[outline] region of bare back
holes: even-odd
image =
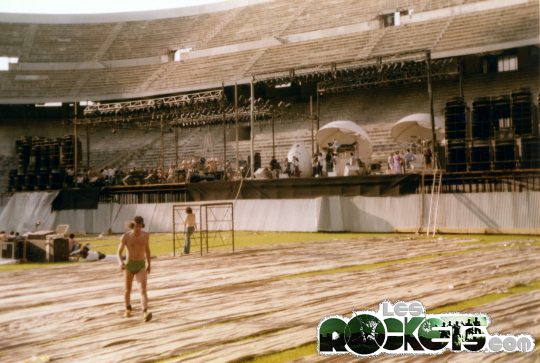
[[[126,246],[127,250],[127,260],[143,260],[150,257],[146,255],[149,238],[149,233],[142,231],[137,232],[133,231],[126,232],[122,237],[122,243]]]
[[[184,223],[186,227],[196,227],[196,222],[195,215],[192,213],[190,213],[186,215],[185,223]]]

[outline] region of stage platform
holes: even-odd
[[[394,196],[429,193],[432,187],[433,171],[423,173],[391,174],[337,177],[270,179],[250,179],[227,181],[117,186],[102,187],[100,194],[100,201],[105,202],[111,201],[124,204],[139,203],[156,203],[248,199],[306,199],[330,196]],[[507,192],[540,191],[540,170],[513,170],[497,172],[479,172],[443,173],[442,193],[481,192]]]
[[[101,194],[105,199],[114,195],[114,200],[124,203],[134,202],[139,203],[148,198],[153,199],[148,202],[159,202],[158,194],[165,196],[172,193],[177,194],[178,201],[201,201],[222,200],[241,199],[285,199],[314,198],[324,196],[342,195],[347,196],[361,195],[372,196],[395,196],[415,193],[420,179],[420,174],[404,174],[400,175],[381,175],[336,177],[269,179],[249,179],[230,181],[221,181],[189,183],[118,186],[103,187]],[[169,201],[163,196],[164,202]]]

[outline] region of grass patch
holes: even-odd
[[[275,244],[316,242],[341,239],[372,238],[398,236],[398,234],[347,233],[329,233],[317,232],[311,233],[305,232],[263,232],[235,231],[235,248],[241,248],[262,246]],[[89,243],[92,249],[107,254],[116,254],[121,234],[100,237],[96,236],[81,238],[77,238],[80,243],[84,244]],[[152,233],[150,239],[151,252],[153,256],[167,256],[172,255],[173,249],[173,233]],[[198,252],[197,235],[192,235],[192,244],[191,248],[194,253]],[[183,244],[183,235],[177,235],[176,246],[178,252],[181,248]],[[228,239],[226,242],[231,243]]]
[[[47,268],[65,265],[72,265],[76,263],[72,262],[58,262],[56,263],[24,263],[16,264],[0,265],[0,273],[3,272],[19,271],[37,268]]]
[[[282,351],[263,355],[238,361],[236,362],[249,363],[278,363],[291,361],[307,356],[313,355],[317,353],[316,347],[316,343],[308,343],[303,345]]]
[[[453,312],[457,311],[462,312],[468,309],[486,304],[515,295],[534,291],[540,289],[540,280],[538,280],[526,285],[520,284],[510,288],[506,291],[501,293],[494,293],[483,295],[478,297],[439,307],[432,309],[430,309],[428,313],[433,314],[448,312]]]
[[[398,234],[393,234],[385,233],[381,234],[369,233],[332,233],[316,232],[312,233],[304,232],[265,232],[235,231],[235,250],[242,249],[240,248],[263,246],[277,244],[318,242],[339,239],[376,238],[398,236]],[[108,255],[115,255],[122,235],[118,234],[116,235],[108,235],[100,237],[96,235],[92,235],[83,237],[76,236],[76,239],[82,244],[90,243],[92,250],[101,252]],[[151,250],[152,256],[171,256],[173,253],[173,233],[152,233],[150,239]],[[65,263],[24,263],[26,264],[0,265],[0,272],[13,271],[55,266]],[[176,246],[177,256],[180,252],[183,244],[183,235],[177,235]],[[191,249],[193,254],[199,253],[199,245],[195,243],[197,236],[192,236],[192,244]],[[216,250],[228,250],[232,247],[228,246],[211,247],[211,251]]]
[[[360,233],[296,232],[267,232],[235,231],[235,249],[238,250],[243,248],[272,245],[274,244],[305,243],[347,239],[400,237],[404,238],[413,237],[418,240],[427,242],[434,238],[421,235],[389,233]],[[469,245],[480,245],[513,240],[533,240],[535,245],[540,242],[539,236],[513,235],[448,235],[440,237],[470,240],[458,243]],[[93,250],[108,254],[116,254],[121,234],[100,237],[96,235],[77,238],[81,244],[89,243]],[[150,240],[152,256],[171,256],[173,252],[173,233],[153,233]],[[28,264],[0,265],[0,272],[13,271],[54,266],[58,266],[63,263],[48,264],[44,263],[26,263]],[[335,272],[361,270],[373,267],[350,267],[346,266]],[[181,234],[177,236],[176,246],[177,254],[182,250],[183,238]],[[192,253],[197,254],[199,251],[195,235],[192,240]],[[231,246],[211,247],[211,250],[229,250]],[[399,260],[383,262],[379,265],[374,267],[381,267],[386,264],[399,262]]]

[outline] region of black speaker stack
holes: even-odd
[[[455,97],[446,101],[445,108],[446,156],[446,172],[480,171],[526,169],[540,169],[540,139],[538,133],[537,107],[535,106],[531,92],[527,89],[514,90],[510,95],[504,95],[496,97],[480,97],[473,99],[471,111],[462,97]]]
[[[445,112],[445,131],[447,142],[447,157],[446,168],[448,172],[461,172],[467,170],[466,143],[467,127],[467,105],[462,97],[456,97],[446,101]]]
[[[66,177],[66,169],[74,169],[74,160],[75,162],[74,149],[75,137],[72,135],[67,135],[62,138],[50,139],[42,137],[21,137],[15,141],[17,159],[17,169],[13,169],[9,171],[9,182],[8,187],[9,191],[30,191],[35,190],[58,189],[63,187]],[[78,161],[82,160],[82,146],[80,140],[77,139],[78,155]]]

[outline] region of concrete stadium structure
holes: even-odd
[[[179,183],[73,188],[29,185],[24,163],[36,166],[37,152],[22,159],[20,151],[38,137],[56,140],[74,132],[82,144],[65,147],[72,161],[65,168],[153,168],[202,157],[225,159],[232,164],[258,151],[265,166],[274,152],[280,162],[295,143],[312,147],[312,129],[337,120],[353,120],[366,131],[373,144],[372,162],[383,161],[399,148],[389,132],[393,124],[407,115],[423,113],[443,117],[448,99],[462,97],[471,116],[475,100],[506,99],[516,91],[532,96],[529,110],[537,111],[539,90],[540,2],[533,0],[231,0],[220,4],[163,11],[102,15],[0,15],[0,77],[0,229],[45,234],[66,223],[81,243],[91,242],[93,250],[114,254],[118,236],[90,236],[85,234],[122,233],[136,214],[142,216],[151,235],[152,271],[148,277],[150,322],[123,318],[122,291],[124,278],[114,256],[88,263],[0,265],[0,362],[113,362],[357,362],[355,355],[321,356],[317,348],[318,324],[324,317],[376,310],[381,302],[421,302],[429,313],[489,314],[489,332],[505,339],[518,334],[531,335],[537,345],[528,353],[445,352],[441,354],[370,356],[374,362],[459,362],[540,362],[540,269],[536,268],[540,255],[540,168],[523,168],[523,160],[513,160],[512,168],[437,173],[427,168],[407,174],[278,179],[240,179]],[[524,154],[523,140],[538,140],[538,118],[531,114],[529,136],[505,132],[488,139],[459,138],[460,145],[496,146],[501,139]],[[183,212],[188,203],[199,217],[190,255],[177,256]],[[245,231],[226,241],[221,240],[223,229],[204,226],[201,205],[208,201],[235,206],[216,210],[210,219],[213,225],[234,219],[234,229]],[[218,90],[226,96],[219,100],[176,107],[153,100]],[[24,256],[27,244],[49,261],[57,240],[7,242],[12,257]],[[247,99],[275,107],[250,125],[245,118]],[[243,138],[235,141],[235,124],[227,114],[241,102]],[[391,235],[265,233],[259,231],[304,232],[405,232]],[[81,101],[92,101],[113,111],[85,113]],[[203,256],[203,235],[220,238]],[[423,237],[430,226],[438,232],[470,234]],[[403,331],[403,343],[413,348],[415,338]],[[15,176],[18,184],[8,193],[2,193]],[[452,328],[452,343],[465,344]],[[511,234],[504,236],[475,236],[470,233]],[[208,115],[206,107],[217,109],[221,113]],[[134,298],[134,314],[143,314]],[[437,179],[441,181],[440,194],[434,193]],[[59,107],[40,107],[49,102],[60,103]],[[131,112],[127,105],[146,105]]]
[[[256,94],[274,101],[289,101],[293,106],[280,112],[275,124],[275,155],[281,161],[293,143],[311,144],[311,128],[316,117],[320,126],[337,119],[352,119],[367,131],[373,142],[373,160],[382,160],[398,147],[390,135],[390,126],[405,115],[429,111],[430,105],[424,71],[426,51],[443,72],[432,79],[434,115],[443,115],[446,100],[462,95],[470,108],[475,98],[507,95],[516,89],[527,88],[536,100],[539,90],[539,2],[534,0],[423,0],[361,1],[343,0],[329,1],[231,1],[213,7],[203,6],[168,11],[102,15],[0,15],[0,56],[18,58],[18,62],[9,64],[9,69],[0,72],[0,152],[0,187],[5,190],[8,169],[16,168],[13,140],[21,135],[59,137],[73,130],[73,103],[81,101],[107,102],[140,99],[223,88],[230,103],[235,83],[239,85],[240,93],[249,99],[249,83],[254,81]],[[222,127],[208,125],[180,130],[178,138],[170,131],[161,138],[159,131],[95,127],[90,126],[82,129],[82,164],[98,170],[104,166],[129,167],[156,167],[160,161],[166,165],[176,162],[175,142],[181,158],[223,157]],[[265,166],[272,156],[271,127],[269,120],[258,120],[255,124],[253,143]],[[372,68],[415,75],[406,79],[370,84],[354,83],[358,74]],[[235,141],[227,138],[227,161],[236,162],[236,144],[240,159],[245,159],[250,151],[250,140]],[[63,106],[57,109],[35,108],[34,103],[61,102]],[[509,59],[517,61],[516,69],[498,69],[496,64]],[[310,113],[309,97],[319,101],[315,117]],[[275,88],[275,85],[291,82],[290,88]],[[489,224],[462,228],[495,228]],[[534,221],[536,213],[528,213]]]

